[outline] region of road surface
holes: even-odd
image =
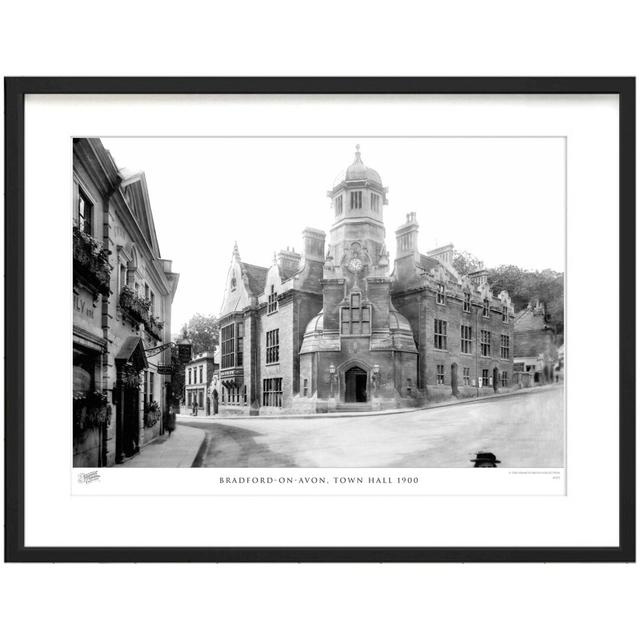
[[[500,467],[564,467],[564,392],[561,386],[550,386],[511,396],[500,396],[476,402],[458,404],[406,413],[332,418],[294,419],[279,420],[258,418],[226,420],[217,416],[208,420],[181,418],[179,423],[206,430],[206,440],[193,466],[210,467],[471,467],[470,459],[479,451],[492,451],[501,462]]]

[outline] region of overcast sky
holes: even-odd
[[[327,193],[338,174],[353,161],[355,144],[360,143],[363,162],[379,172],[388,191],[389,203],[384,212],[388,247],[392,260],[395,252],[394,232],[409,211],[415,211],[420,225],[419,246],[422,253],[448,242],[483,259],[487,267],[513,263],[523,268],[564,270],[565,180],[564,139],[558,138],[102,138],[118,166],[145,172],[162,257],[173,260],[173,269],[181,274],[173,308],[172,329],[175,333],[194,313],[217,314],[221,306],[225,278],[235,239],[244,261],[269,267],[274,251],[289,245],[301,250],[301,231],[306,225],[328,231],[333,217]]]

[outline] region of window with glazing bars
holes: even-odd
[[[263,406],[282,407],[282,378],[268,378],[263,380]]]
[[[278,295],[275,290],[274,285],[271,285],[270,292],[268,296],[268,313],[270,314],[276,312],[278,308],[278,301],[277,299]]]
[[[371,197],[371,210],[375,212],[379,212],[379,208],[380,196],[377,194],[373,194],[372,192]]]
[[[351,209],[362,209],[362,191],[352,191],[350,194],[350,199]]]
[[[75,223],[83,233],[91,235],[92,231],[93,204],[85,193],[80,188],[79,191],[78,204]]]
[[[465,325],[461,325],[461,352],[467,354],[472,353],[472,327]]]
[[[342,214],[343,208],[343,196],[341,195],[335,199],[335,212],[336,216]]]
[[[222,369],[234,367],[235,361],[235,324],[229,324],[221,328],[221,367]]]
[[[271,364],[279,362],[279,329],[274,329],[276,330],[267,331],[266,336],[266,363]]]
[[[491,332],[485,330],[481,330],[480,335],[481,356],[491,356]]]
[[[434,322],[434,349],[445,350],[447,349],[447,322],[443,320],[435,319]]]
[[[361,294],[357,293],[353,293],[350,297],[350,306],[341,308],[341,335],[369,335],[371,332],[371,309],[369,305],[362,305]]]
[[[502,321],[506,323],[508,323],[509,320],[508,315],[508,308],[507,306],[503,306],[502,309]]]
[[[503,371],[501,374],[501,386],[503,387],[507,387],[508,385],[508,373],[507,371]]]
[[[470,368],[468,367],[464,367],[463,370],[463,383],[466,387],[470,385]]]
[[[487,369],[483,369],[482,372],[482,386],[484,387],[489,385],[489,370]]]
[[[489,317],[490,305],[489,301],[488,299],[484,299],[483,304],[483,317]]]
[[[439,283],[437,286],[436,301],[438,304],[442,304],[444,305],[446,301],[445,286],[443,283]]]
[[[436,383],[439,384],[445,384],[445,379],[444,366],[445,365],[440,364],[436,365]]]
[[[500,340],[500,357],[503,359],[509,359],[510,355],[510,339],[508,335],[501,335]]]
[[[243,366],[243,346],[244,328],[243,323],[237,323],[236,360],[236,366]]]
[[[469,313],[471,312],[471,294],[467,292],[465,294],[464,292],[463,307],[463,311]]]

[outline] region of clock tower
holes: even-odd
[[[338,175],[331,190],[327,192],[333,209],[334,219],[330,231],[328,254],[330,272],[326,275],[331,276],[331,268],[338,270],[342,276],[351,279],[368,275],[388,275],[388,258],[385,246],[385,230],[383,218],[383,208],[388,202],[386,196],[388,189],[383,186],[379,173],[363,163],[359,145],[357,145],[354,162]]]
[[[333,210],[333,221],[330,231],[327,255],[324,262],[322,284],[323,310],[308,324],[300,351],[301,389],[306,379],[315,393],[316,410],[333,410],[343,405],[360,406],[362,410],[396,406],[410,397],[417,380],[417,350],[409,322],[392,305],[390,293],[389,257],[386,249],[383,208],[387,203],[387,191],[378,172],[363,163],[358,144],[353,162],[337,178],[328,194]]]

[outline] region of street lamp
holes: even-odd
[[[336,375],[336,369],[334,364],[330,363],[329,367],[330,387],[330,397],[333,398],[334,396],[334,386]]]
[[[379,364],[374,364],[371,379],[372,377],[372,382],[373,396],[376,397],[377,395],[378,384],[379,380],[380,368]]]

